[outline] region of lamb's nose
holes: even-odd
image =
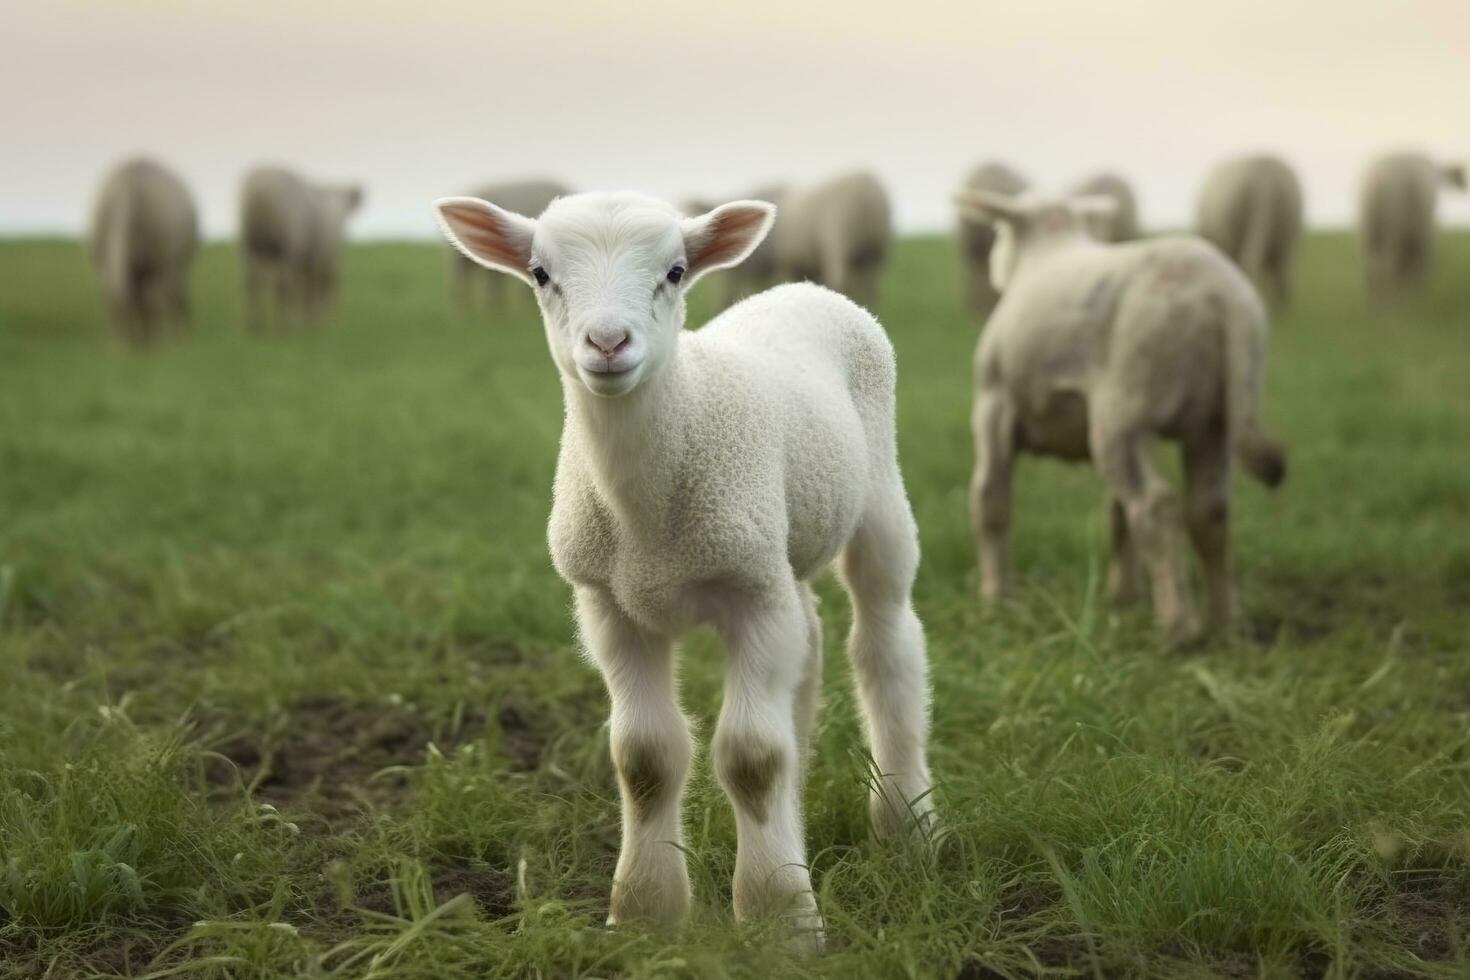
[[[629,335],[626,330],[617,328],[597,328],[589,331],[586,337],[586,342],[600,351],[604,356],[611,357],[629,343]]]

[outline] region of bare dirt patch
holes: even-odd
[[[1470,942],[1470,878],[1446,873],[1407,877],[1388,899],[1390,920],[1393,924],[1395,934],[1402,938],[1406,948],[1421,959],[1430,962],[1453,960]]]
[[[1380,572],[1354,576],[1304,576],[1294,571],[1267,575],[1262,582],[1270,599],[1258,610],[1251,613],[1246,620],[1247,635],[1259,646],[1270,647],[1283,640],[1302,645],[1312,645],[1327,639],[1340,630],[1355,625],[1366,627],[1387,635],[1404,621],[1403,586]],[[1433,589],[1435,583],[1425,583],[1427,589]]]
[[[408,780],[394,768],[423,765],[431,744],[446,756],[465,743],[485,737],[488,727],[486,710],[472,706],[450,717],[432,716],[408,703],[360,701],[333,695],[314,695],[298,700],[282,712],[262,721],[215,718],[201,724],[208,755],[204,775],[209,785],[250,790],[255,798],[275,804],[304,803],[328,821],[351,815],[366,805],[388,805],[403,795]],[[529,706],[508,695],[493,707],[497,740],[513,770],[534,769],[546,737]]]
[[[486,866],[474,867],[457,866],[440,868],[433,871],[430,879],[436,901],[445,902],[460,894],[469,894],[483,914],[491,918],[503,917],[514,913],[515,891],[514,877],[509,869]],[[363,887],[355,898],[358,909],[392,915],[402,914],[402,910],[398,909],[391,882],[379,881]]]

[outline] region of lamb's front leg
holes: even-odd
[[[609,924],[635,919],[674,924],[686,915],[690,900],[690,886],[682,845],[681,800],[692,754],[689,725],[678,707],[670,638],[642,631],[619,610],[611,597],[597,589],[580,588],[575,599],[583,640],[602,672],[611,700],[610,746],[622,798],[622,845],[612,888]]]
[[[805,856],[799,785],[800,763],[794,706],[808,656],[809,624],[795,579],[768,595],[733,603],[719,629],[729,651],[724,700],[712,747],[715,770],[732,803],[736,819],[738,845],[733,890],[736,919],[762,915],[788,916],[800,947],[813,951],[821,945],[821,921],[817,912]]]

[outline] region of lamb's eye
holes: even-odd
[[[537,266],[532,269],[532,274],[538,286],[545,286],[549,281],[549,275],[543,267]]]
[[[680,282],[685,272],[684,267],[680,265],[674,265],[667,274],[667,279],[670,283],[677,284]]]

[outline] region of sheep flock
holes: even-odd
[[[895,391],[901,380],[889,336],[876,317],[895,234],[891,199],[877,175],[856,169],[820,180],[751,184],[727,198],[690,197],[677,206],[632,192],[579,192],[557,179],[520,176],[469,185],[461,197],[424,193],[447,241],[449,297],[462,315],[505,314],[527,292],[539,308],[565,408],[547,533],[552,563],[571,593],[580,640],[610,696],[609,746],[622,801],[622,842],[611,886],[609,922],[683,920],[692,896],[681,805],[697,742],[677,696],[677,640],[696,627],[712,627],[728,654],[722,710],[709,740],[713,771],[733,806],[738,843],[732,894],[736,918],[780,917],[795,949],[822,949],[825,929],[809,874],[801,800],[808,742],[818,718],[823,644],[812,579],[833,567],[853,607],[847,646],[873,770],[868,819],[893,848],[933,839],[945,821],[932,799],[930,689],[924,630],[913,607],[920,539],[897,455]],[[1239,613],[1229,535],[1234,467],[1272,489],[1286,481],[1289,450],[1271,436],[1264,396],[1270,319],[1293,303],[1295,254],[1305,224],[1302,180],[1282,157],[1261,153],[1226,159],[1201,179],[1192,229],[1147,234],[1139,194],[1117,171],[1097,170],[1059,188],[1043,188],[1007,161],[983,160],[940,192],[952,198],[963,294],[947,298],[983,323],[972,365],[973,475],[967,492],[981,605],[1003,604],[1012,589],[1013,471],[1025,454],[1083,463],[1095,470],[1109,533],[1106,598],[1119,605],[1147,595],[1162,643],[1174,651],[1229,632]],[[87,249],[113,330],[125,344],[144,349],[190,329],[190,271],[201,246],[196,203],[184,179],[160,161],[135,157],[104,175],[92,210]],[[251,168],[239,185],[239,249],[246,322],[253,333],[278,335],[331,322],[350,219],[365,205],[362,187],[270,165]],[[1466,165],[1401,151],[1371,161],[1362,178],[1357,224],[1364,293],[1375,310],[1401,303],[1422,287],[1434,261],[1438,194],[1466,190]],[[710,276],[722,311],[697,329],[687,327],[686,295]],[[1160,442],[1179,446],[1179,491],[1153,451]],[[1197,557],[1203,596],[1194,597],[1190,552]]]

